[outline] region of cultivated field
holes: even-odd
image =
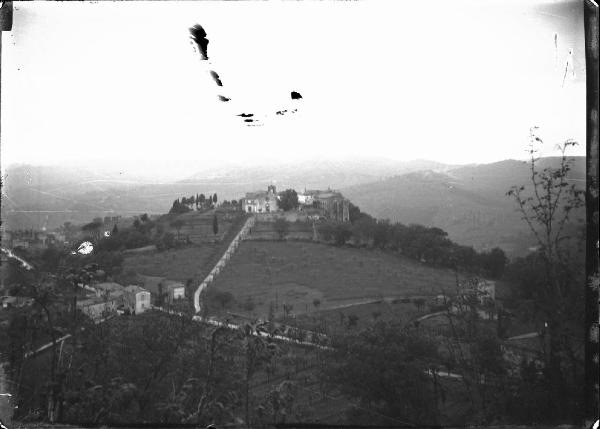
[[[283,304],[292,305],[294,314],[316,311],[314,304],[315,299],[320,301],[319,310],[335,309],[354,304],[365,303],[381,298],[436,295],[443,289],[450,290],[455,289],[455,277],[452,271],[432,268],[409,259],[375,250],[342,248],[321,244],[306,242],[251,241],[243,243],[226,268],[210,287],[233,294],[239,306],[239,311],[253,317],[266,317],[271,305],[276,307],[276,316],[283,315]]]
[[[173,280],[185,281],[189,279],[194,279],[196,283],[202,281],[225,251],[231,240],[243,225],[245,219],[243,215],[224,212],[217,212],[219,223],[219,232],[216,238],[212,232],[212,214],[194,213],[196,212],[178,216],[186,223],[180,232],[182,237],[189,232],[195,231],[190,238],[193,244],[182,248],[171,249],[160,252],[156,251],[150,253],[130,254],[126,256],[123,265],[123,273],[134,272],[141,275],[163,277]],[[208,228],[210,222],[210,234],[206,232]]]
[[[201,244],[225,239],[231,228],[236,226],[244,216],[241,212],[219,208],[215,210],[212,209],[200,212],[193,211],[183,214],[177,216],[176,219],[181,221],[183,224],[178,232],[176,228],[170,226],[170,222],[176,218],[164,221],[165,229],[173,233],[176,237],[178,236],[182,239],[188,239],[195,244]],[[218,231],[216,236],[213,231],[213,218],[216,213],[218,221]]]
[[[207,243],[202,245],[186,247],[179,249],[172,249],[161,252],[155,252],[143,254],[133,254],[126,257],[123,264],[123,272],[127,273],[131,271],[141,275],[164,277],[173,280],[185,281],[190,278],[195,279],[201,279],[204,274],[212,268],[211,263],[220,248],[219,244],[211,243]]]

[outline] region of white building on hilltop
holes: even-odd
[[[246,193],[246,196],[241,201],[241,205],[246,212],[251,213],[269,213],[278,211],[278,198],[275,185],[269,185],[266,191],[261,191]]]

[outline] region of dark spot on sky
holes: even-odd
[[[223,86],[222,81],[221,81],[219,76],[215,71],[211,70],[210,73],[212,77],[215,81],[217,85],[221,87]]]
[[[292,91],[291,94],[291,99],[302,99],[302,98],[301,94],[295,91]]]
[[[254,114],[250,113],[243,113],[236,115],[244,118],[248,118],[254,116]]]
[[[201,25],[197,24],[189,29],[191,35],[191,39],[195,42],[199,49],[202,60],[208,60],[207,49],[209,41],[206,37],[207,34]]]
[[[224,96],[220,95],[218,96],[220,101],[225,102],[231,101],[229,100],[231,99]]]

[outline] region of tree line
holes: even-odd
[[[355,205],[350,203],[349,209],[350,223],[326,222],[319,224],[318,230],[322,238],[337,245],[351,244],[362,247],[375,248],[396,252],[415,260],[439,267],[464,269],[471,271],[478,271],[492,278],[500,278],[509,260],[502,249],[497,248],[484,252],[476,252],[473,247],[458,244],[450,240],[447,233],[438,227],[428,227],[416,224],[405,225],[400,222],[392,223],[388,220],[378,220],[363,212]]]
[[[218,201],[218,197],[217,193],[206,196],[203,192],[189,197],[184,196],[173,201],[172,206],[168,213],[178,213],[176,214],[184,213],[190,211],[194,209],[198,210],[216,205]]]

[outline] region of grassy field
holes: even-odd
[[[311,222],[301,221],[289,221],[288,228],[287,239],[312,239],[313,235],[313,227]],[[253,229],[250,239],[259,239],[275,240],[279,238],[278,234],[275,230],[273,221],[264,221],[258,220]]]
[[[421,315],[428,313],[426,307],[419,309],[412,303],[403,303],[396,300],[389,302],[382,302],[356,305],[342,308],[326,310],[302,314],[299,315],[293,319],[281,320],[281,322],[306,329],[318,331],[324,330],[330,334],[344,334],[350,332],[363,330],[378,321],[389,322],[403,326]],[[355,326],[350,326],[349,321],[353,316],[357,318]]]
[[[173,280],[185,281],[191,278],[198,282],[204,279],[222,255],[245,221],[245,217],[237,214],[219,212],[219,233],[216,239],[212,233],[212,214],[208,217],[203,213],[193,213],[178,216],[187,224],[180,232],[183,237],[185,229],[195,227],[197,242],[189,246],[160,252],[156,251],[150,253],[130,254],[125,257],[123,268],[124,273],[134,272],[142,275],[163,277]],[[206,219],[210,219],[210,234],[213,238],[209,240],[203,240],[200,225],[205,225],[201,228],[208,228]]]
[[[123,264],[123,272],[127,273],[133,271],[138,274],[163,277],[173,280],[185,281],[190,278],[199,279],[208,271],[212,268],[210,264],[214,256],[217,252],[220,246],[216,243],[208,243],[198,246],[192,246],[179,249],[172,249],[161,252],[155,252],[143,254],[133,254],[126,257]]]
[[[278,316],[283,313],[283,304],[293,305],[292,313],[299,314],[318,310],[314,305],[315,298],[320,301],[319,310],[333,309],[356,303],[365,303],[381,297],[396,297],[439,294],[442,289],[454,289],[455,277],[451,271],[432,268],[409,259],[375,250],[342,248],[307,242],[254,241],[243,243],[224,271],[216,279],[212,287],[218,290],[231,292],[248,316],[261,317],[267,316],[271,303],[276,306]]]

